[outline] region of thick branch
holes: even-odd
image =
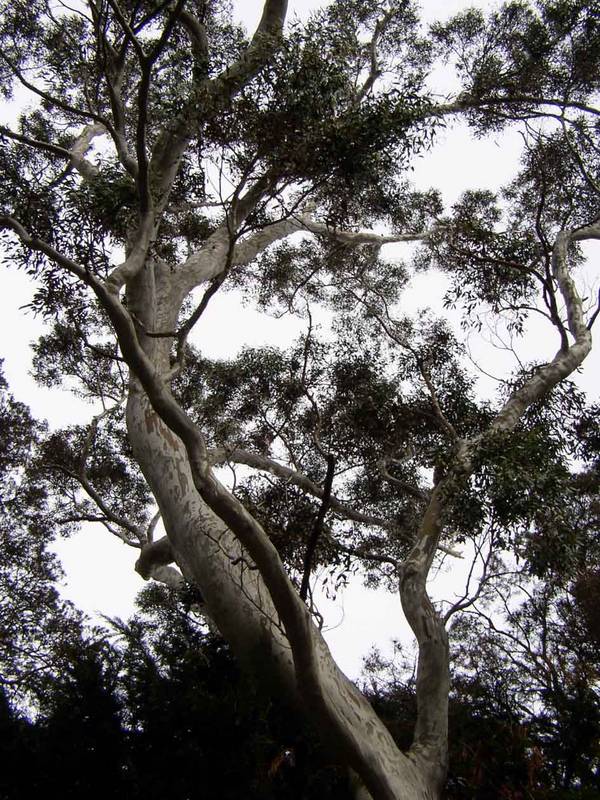
[[[204,72],[208,62],[208,40],[205,25],[187,10],[184,9],[179,12],[179,20],[188,33],[190,40],[197,68]]]
[[[389,24],[397,14],[397,10],[391,9],[381,18],[377,20],[372,38],[369,44],[369,52],[370,64],[369,73],[364,83],[356,95],[356,102],[359,104],[370,91],[375,83],[382,73],[378,61],[378,55],[377,50],[379,41]]]
[[[104,16],[93,2],[89,2],[97,41],[98,52],[102,55],[104,68],[102,71],[105,79],[114,125],[111,133],[120,162],[131,177],[137,179],[138,166],[136,161],[129,151],[126,132],[126,116],[123,98],[121,94],[126,60],[127,39],[118,53],[106,37]]]
[[[411,234],[400,234],[384,235],[376,233],[372,231],[347,231],[331,227],[323,223],[315,221],[310,217],[306,215],[300,215],[299,219],[302,228],[310,232],[332,238],[340,242],[351,246],[363,244],[368,244],[381,245],[404,242],[420,241],[427,240],[432,232],[427,231]]]
[[[399,570],[400,597],[405,615],[418,642],[419,652],[416,686],[417,708],[417,719],[411,752],[418,761],[434,791],[433,796],[438,796],[447,772],[447,746],[448,726],[447,711],[449,687],[449,659],[447,634],[443,623],[427,594],[426,583],[430,567],[441,536],[444,486],[441,482],[434,490],[420,527],[416,544]]]
[[[205,281],[217,278],[234,264],[238,238],[241,234],[240,227],[267,193],[273,188],[276,177],[269,171],[257,179],[243,195],[241,193],[246,185],[246,178],[242,179],[234,193],[225,220],[211,235],[198,250],[192,253],[180,267],[177,279],[187,292]]]
[[[98,174],[98,168],[84,158],[94,138],[105,133],[107,128],[101,123],[95,123],[85,127],[75,140],[71,148],[65,148],[50,142],[38,140],[11,130],[5,126],[0,126],[0,134],[37,150],[48,152],[70,161],[70,167],[74,168],[85,178],[89,180]]]
[[[133,243],[125,260],[112,270],[106,281],[111,291],[117,292],[143,268],[149,251],[155,239],[157,229],[152,212],[148,211],[142,216],[140,224],[133,238]]]
[[[250,263],[262,252],[267,249],[270,245],[295,233],[303,229],[303,225],[297,219],[289,218],[262,228],[261,230],[244,240],[237,242],[234,251],[232,263],[235,266],[245,265]]]
[[[565,99],[540,97],[527,95],[517,95],[510,97],[476,98],[472,98],[466,93],[453,102],[444,104],[432,105],[427,111],[427,116],[444,116],[482,108],[514,105],[547,106],[559,108],[563,111],[568,108],[573,108],[600,117],[600,109],[588,105],[577,101],[570,101]]]
[[[131,33],[140,62],[141,74],[138,90],[138,108],[136,132],[136,150],[138,169],[137,182],[140,199],[140,208],[143,214],[153,206],[153,200],[150,186],[149,163],[147,147],[148,106],[149,102],[153,68],[165,47],[167,43],[185,0],[177,0],[173,9],[170,13],[161,35],[149,54],[145,55],[134,34]]]
[[[591,333],[585,322],[582,302],[568,269],[568,249],[571,241],[586,238],[599,238],[595,225],[573,233],[564,230],[558,234],[552,251],[552,271],[567,311],[568,329],[576,341],[566,350],[563,345],[551,361],[537,370],[507,401],[490,426],[489,432],[512,430],[530,405],[553,389],[562,380],[578,368],[591,350],[592,342]]]
[[[70,156],[73,167],[85,178],[89,180],[97,175],[99,171],[97,167],[85,159],[85,156],[95,138],[106,133],[106,127],[101,123],[95,123],[85,127],[78,136],[70,149]]]
[[[403,609],[419,644],[419,661],[416,687],[418,715],[414,741],[411,750],[420,761],[432,784],[438,790],[446,768],[447,750],[448,645],[445,628],[426,591],[426,580],[443,527],[443,517],[448,499],[455,491],[455,484],[473,471],[473,454],[484,440],[484,434],[470,441],[458,441],[455,458],[447,476],[436,485],[420,527],[417,543],[400,569],[400,590]],[[567,263],[568,247],[575,235],[564,230],[557,237],[553,250],[552,270],[567,310],[569,329],[575,341],[567,350],[561,348],[552,361],[537,371],[519,390],[515,391],[488,428],[487,433],[512,430],[530,405],[549,391],[580,365],[591,348],[591,335],[585,324],[581,300],[569,273]],[[596,234],[595,227],[589,233]]]
[[[265,0],[261,20],[247,49],[238,61],[229,66],[225,71],[215,78],[202,80],[195,85],[182,112],[159,136],[151,157],[150,170],[158,201],[163,202],[169,191],[184,153],[199,124],[210,120],[256,75],[272,53],[273,45],[282,31],[287,11],[287,0]]]
[[[426,240],[432,233],[427,231],[416,234],[399,234],[386,236],[370,231],[362,231],[356,232],[337,229],[315,221],[308,214],[299,214],[269,225],[246,239],[235,243],[231,266],[240,266],[250,263],[272,244],[301,231],[329,237],[349,246],[368,244],[382,245],[386,244]],[[224,268],[227,245],[227,234],[224,226],[214,233],[201,248],[190,256],[181,268],[182,280],[191,288],[213,278]]]

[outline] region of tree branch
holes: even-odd
[[[424,502],[428,502],[429,498],[428,494],[420,489],[416,486],[407,482],[397,478],[389,473],[387,466],[391,459],[383,457],[379,460],[377,465],[381,475],[387,480],[400,488],[415,499]]]
[[[327,457],[327,468],[322,495],[322,501],[307,547],[304,559],[303,568],[303,574],[299,593],[302,600],[305,601],[308,593],[310,576],[312,564],[318,541],[321,535],[326,514],[330,506],[331,492],[335,468],[335,457],[330,453]]]
[[[22,73],[13,63],[2,49],[0,49],[0,58],[5,62],[9,69],[22,86],[43,99],[50,105],[60,109],[72,115],[87,121],[91,120],[102,125],[108,130],[112,130],[109,122],[99,115],[91,111],[85,111],[79,108],[72,106],[59,98],[53,96],[33,84],[24,77]]]
[[[447,757],[447,701],[449,686],[447,636],[443,622],[427,595],[426,580],[443,527],[443,516],[448,499],[454,492],[456,483],[473,472],[473,456],[488,433],[512,430],[530,405],[549,391],[581,364],[591,348],[591,335],[585,324],[581,301],[568,270],[567,260],[569,243],[576,237],[574,232],[562,231],[557,235],[552,254],[553,275],[567,309],[569,329],[576,341],[565,351],[562,347],[551,362],[543,367],[512,395],[483,434],[470,440],[459,442],[454,461],[447,474],[435,487],[420,527],[416,544],[400,569],[400,590],[403,609],[419,644],[419,660],[416,686],[418,714],[414,740],[411,751],[422,764],[434,785],[438,786],[444,775]],[[600,232],[593,226],[582,237],[596,236]]]
[[[331,227],[323,223],[319,223],[306,215],[300,215],[299,220],[301,227],[310,232],[332,238],[340,242],[351,246],[363,244],[383,245],[387,244],[404,242],[423,241],[428,239],[435,230],[416,233],[384,235],[369,231],[347,231]]]
[[[591,226],[574,232],[562,231],[557,235],[552,252],[552,271],[567,311],[568,328],[575,340],[573,344],[565,349],[564,344],[549,363],[541,367],[509,398],[488,429],[489,432],[512,430],[528,407],[534,402],[552,389],[562,380],[578,368],[590,351],[592,343],[591,333],[585,322],[582,302],[568,269],[568,248],[572,241],[590,238],[600,238],[600,226]]]
[[[11,229],[16,233],[23,244],[32,249],[44,253],[52,261],[80,279],[88,285],[91,285],[91,273],[89,273],[75,261],[62,254],[49,244],[35,236],[31,236],[18,220],[6,215],[0,216],[0,228]]]
[[[139,227],[134,236],[130,251],[125,260],[111,271],[106,281],[111,291],[117,292],[143,268],[149,251],[155,239],[157,228],[154,216],[150,211],[146,211],[142,216]]]
[[[94,138],[107,132],[103,123],[94,123],[85,127],[75,139],[71,148],[65,148],[50,142],[46,142],[32,138],[14,131],[5,126],[0,126],[0,134],[6,137],[40,151],[44,151],[52,153],[71,162],[63,176],[74,167],[85,179],[89,180],[98,174],[98,168],[88,161],[84,157]],[[59,180],[55,180],[52,184],[56,184]]]
[[[134,180],[137,178],[138,165],[129,150],[126,133],[126,117],[124,104],[121,95],[122,84],[125,66],[125,58],[128,39],[118,53],[106,38],[106,20],[103,21],[102,14],[93,1],[88,0],[96,35],[98,52],[102,59],[103,72],[105,79],[114,125],[111,133],[120,163]]]
[[[194,131],[198,129],[200,121],[208,122],[258,73],[271,54],[273,46],[282,31],[287,9],[287,0],[265,0],[261,20],[248,47],[242,56],[219,75],[211,79],[200,80],[193,88],[181,114],[158,136],[150,161],[151,180],[155,188],[157,203],[162,203],[170,190],[181,160]]]
[[[208,454],[211,465],[229,462],[244,464],[259,470],[268,472],[277,477],[290,482],[317,498],[323,499],[323,488],[298,471],[289,468],[265,456],[235,447],[231,448],[222,447],[209,450]],[[335,497],[330,495],[329,507],[332,511],[344,518],[367,525],[386,528],[391,527],[392,522],[383,518],[365,514],[351,508]]]
[[[323,499],[323,489],[303,474],[265,456],[235,447],[231,448],[223,447],[208,450],[208,456],[212,466],[230,461],[246,465],[262,471],[268,472],[299,487],[312,496]],[[329,503],[330,510],[345,519],[369,526],[382,528],[399,534],[397,526],[393,520],[363,513],[352,508],[334,496],[330,496]],[[453,548],[438,544],[439,550],[453,557],[462,558],[461,554]]]
[[[356,104],[360,103],[372,88],[375,82],[381,75],[378,60],[377,48],[379,41],[389,24],[397,14],[397,9],[390,9],[383,17],[377,20],[371,40],[368,45],[369,49],[370,65],[369,74],[363,85],[357,93],[356,100]]]
[[[480,98],[470,98],[466,93],[450,103],[430,106],[426,111],[426,116],[442,116],[487,107],[519,105],[550,106],[559,108],[563,111],[568,108],[573,108],[600,117],[600,109],[588,105],[577,101],[570,101],[557,98],[548,98],[525,95],[516,95],[512,97]]]
[[[428,231],[417,234],[401,234],[386,236],[370,231],[353,232],[336,229],[315,221],[309,216],[305,214],[296,215],[292,213],[289,217],[266,226],[260,231],[244,240],[236,241],[233,251],[231,266],[241,266],[251,262],[270,245],[298,232],[305,232],[330,237],[349,246],[357,246],[363,244],[386,244],[426,240],[434,231]],[[195,251],[181,266],[179,280],[189,289],[215,277],[224,269],[228,235],[224,225],[212,234],[199,250]]]

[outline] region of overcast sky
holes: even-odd
[[[58,547],[66,572],[65,594],[85,611],[125,617],[132,611],[134,596],[144,583],[132,568],[138,552],[113,539],[102,527],[90,526]],[[474,140],[463,125],[457,125],[440,135],[437,147],[416,163],[412,177],[419,188],[435,186],[441,190],[449,206],[465,188],[498,188],[514,174],[520,150],[520,137],[514,132],[489,140]],[[53,426],[82,422],[89,417],[89,408],[60,393],[36,387],[28,373],[30,366],[29,342],[42,332],[42,323],[18,309],[31,299],[31,285],[22,273],[9,272],[0,275],[0,312],[3,321],[5,370],[15,396],[29,404],[37,417],[48,419]],[[407,637],[407,630],[397,595],[368,592],[357,582],[335,603],[323,603],[329,631],[328,639],[341,666],[353,678],[360,672],[362,658],[374,642],[389,652],[389,639]],[[207,357],[232,356],[244,345],[259,345],[275,341],[280,345],[295,338],[302,330],[302,323],[295,319],[273,320],[241,307],[233,294],[213,299],[195,334]],[[443,294],[445,283],[440,275],[419,275],[403,300],[403,311],[416,310],[430,303],[435,307]],[[444,18],[469,5],[489,8],[496,5],[488,2],[466,3],[459,0],[430,0],[422,4],[425,20]],[[462,587],[464,566],[454,560],[436,580],[436,595],[449,597]],[[502,356],[479,341],[472,341],[474,357],[485,361],[488,370],[504,373],[514,366],[507,355]],[[555,344],[544,329],[532,327],[526,342],[520,343],[518,348],[524,360],[541,349],[551,355]],[[252,31],[260,15],[262,3],[256,0],[234,3],[236,14]],[[587,365],[580,382],[591,391],[597,392],[596,375],[600,374],[599,358],[597,352]],[[303,18],[321,4],[313,0],[290,0],[289,17]],[[402,245],[385,251],[386,257],[403,256]],[[481,391],[488,394],[494,390],[494,382],[482,380]],[[230,322],[233,316],[238,322],[234,329]]]

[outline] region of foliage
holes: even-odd
[[[180,601],[157,587],[142,593],[139,614],[127,623],[114,621],[115,641],[100,640],[72,649],[61,670],[44,676],[44,701],[35,722],[16,713],[3,699],[0,733],[3,751],[12,753],[2,777],[2,796],[8,799],[29,796],[48,787],[66,796],[161,798],[168,795],[179,800],[201,793],[208,800],[245,796],[257,800],[276,800],[280,798],[347,798],[346,779],[319,753],[314,732],[291,716],[283,703],[268,699],[240,673],[223,639],[210,633],[186,612]]]
[[[45,427],[34,420],[26,406],[14,399],[8,390],[5,378],[0,373],[0,538],[2,557],[0,561],[0,684],[3,694],[3,703],[11,702],[22,707],[39,704],[47,675],[60,667],[68,657],[68,650],[81,644],[81,614],[70,604],[61,599],[56,583],[62,575],[58,559],[49,550],[55,531],[45,485],[32,468]]]

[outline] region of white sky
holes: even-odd
[[[87,612],[124,617],[131,613],[135,595],[144,582],[132,569],[138,553],[112,537],[101,527],[92,525],[57,547],[67,575],[63,593]],[[455,201],[465,188],[498,188],[514,174],[520,150],[520,137],[514,132],[489,140],[474,140],[463,125],[456,125],[440,135],[437,146],[417,163],[412,178],[419,189],[434,185],[441,190],[448,205]],[[42,323],[18,310],[31,298],[31,285],[23,274],[12,271],[0,275],[0,317],[3,321],[5,370],[12,390],[18,398],[28,403],[37,417],[48,419],[52,426],[82,422],[89,418],[89,409],[62,393],[37,387],[28,374],[31,359],[29,344],[43,329]],[[337,603],[323,602],[327,626],[337,626],[326,635],[340,666],[352,677],[358,676],[363,657],[374,643],[389,654],[391,638],[410,639],[397,595],[368,591],[356,580]],[[207,356],[232,356],[243,346],[277,342],[280,346],[295,338],[302,329],[300,321],[288,318],[276,320],[259,315],[241,306],[233,295],[216,296],[202,319],[195,336]],[[418,275],[403,301],[403,311],[416,310],[428,304],[437,309],[446,285],[441,275]],[[449,558],[446,572],[436,578],[434,591],[437,596],[451,597],[454,591],[460,592],[464,582],[465,564]],[[466,3],[461,0],[427,0],[423,5],[425,21],[444,18],[469,5],[489,8],[497,4],[488,2]],[[514,366],[509,359],[479,341],[473,341],[473,355],[485,364],[487,370],[504,374]],[[545,328],[532,327],[526,341],[518,346],[524,359],[543,348],[550,356],[556,348],[554,338],[549,339]],[[260,15],[262,4],[259,0],[238,1],[234,3],[236,14],[252,30]],[[581,382],[596,395],[600,361],[597,352],[586,364]],[[288,17],[303,17],[322,4],[314,0],[291,0]],[[403,255],[402,245],[387,249],[386,256]],[[486,393],[494,390],[493,381],[483,381],[480,389]],[[236,327],[231,326],[231,319],[237,319]]]

